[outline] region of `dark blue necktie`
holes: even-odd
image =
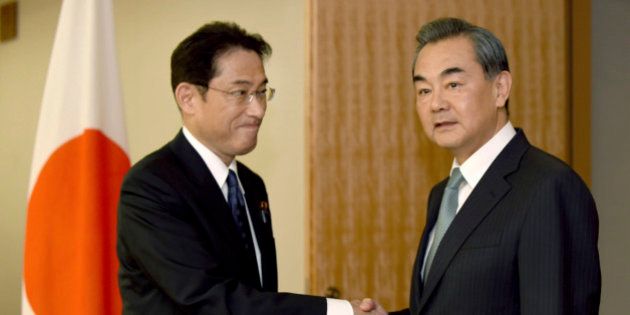
[[[236,175],[233,170],[229,170],[227,181],[228,187],[228,203],[232,213],[233,218],[240,236],[242,238],[245,250],[255,256],[252,237],[246,213],[245,201],[240,189]]]

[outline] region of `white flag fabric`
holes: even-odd
[[[130,165],[127,150],[121,91],[118,79],[111,0],[64,0],[62,6],[48,70],[36,137],[29,185],[22,295],[22,315],[64,314],[121,314],[121,305],[117,282],[116,233],[116,210],[121,182]]]

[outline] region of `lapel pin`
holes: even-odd
[[[262,220],[264,224],[267,224],[270,218],[269,205],[267,201],[260,201],[259,208],[260,208]]]

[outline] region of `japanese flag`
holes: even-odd
[[[118,79],[111,0],[64,0],[62,6],[48,70],[36,137],[29,185],[22,295],[22,314],[91,314],[121,314],[121,303],[117,284],[116,231],[116,209],[121,181],[130,165],[127,150],[121,92]]]

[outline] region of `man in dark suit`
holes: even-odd
[[[118,215],[118,254],[120,263],[119,282],[123,303],[123,314],[359,314],[363,311],[384,312],[372,301],[352,302],[277,292],[276,254],[267,195],[262,179],[244,165],[234,160],[236,156],[248,153],[256,146],[258,130],[274,90],[268,87],[262,59],[271,54],[271,48],[259,35],[248,33],[235,24],[218,22],[204,26],[184,40],[173,52],[171,60],[172,88],[183,120],[183,128],[172,141],[135,164],[127,175],[122,186]]]
[[[522,130],[514,128],[508,118],[508,99],[512,82],[506,55],[501,43],[491,32],[458,19],[446,18],[433,21],[422,27],[417,36],[418,44],[413,70],[413,78],[416,94],[416,108],[424,130],[428,137],[439,146],[449,150],[454,156],[450,177],[434,186],[429,196],[427,220],[415,262],[410,299],[410,314],[596,314],[599,308],[601,281],[597,244],[598,222],[595,204],[587,187],[574,171],[560,160],[530,145]]]

